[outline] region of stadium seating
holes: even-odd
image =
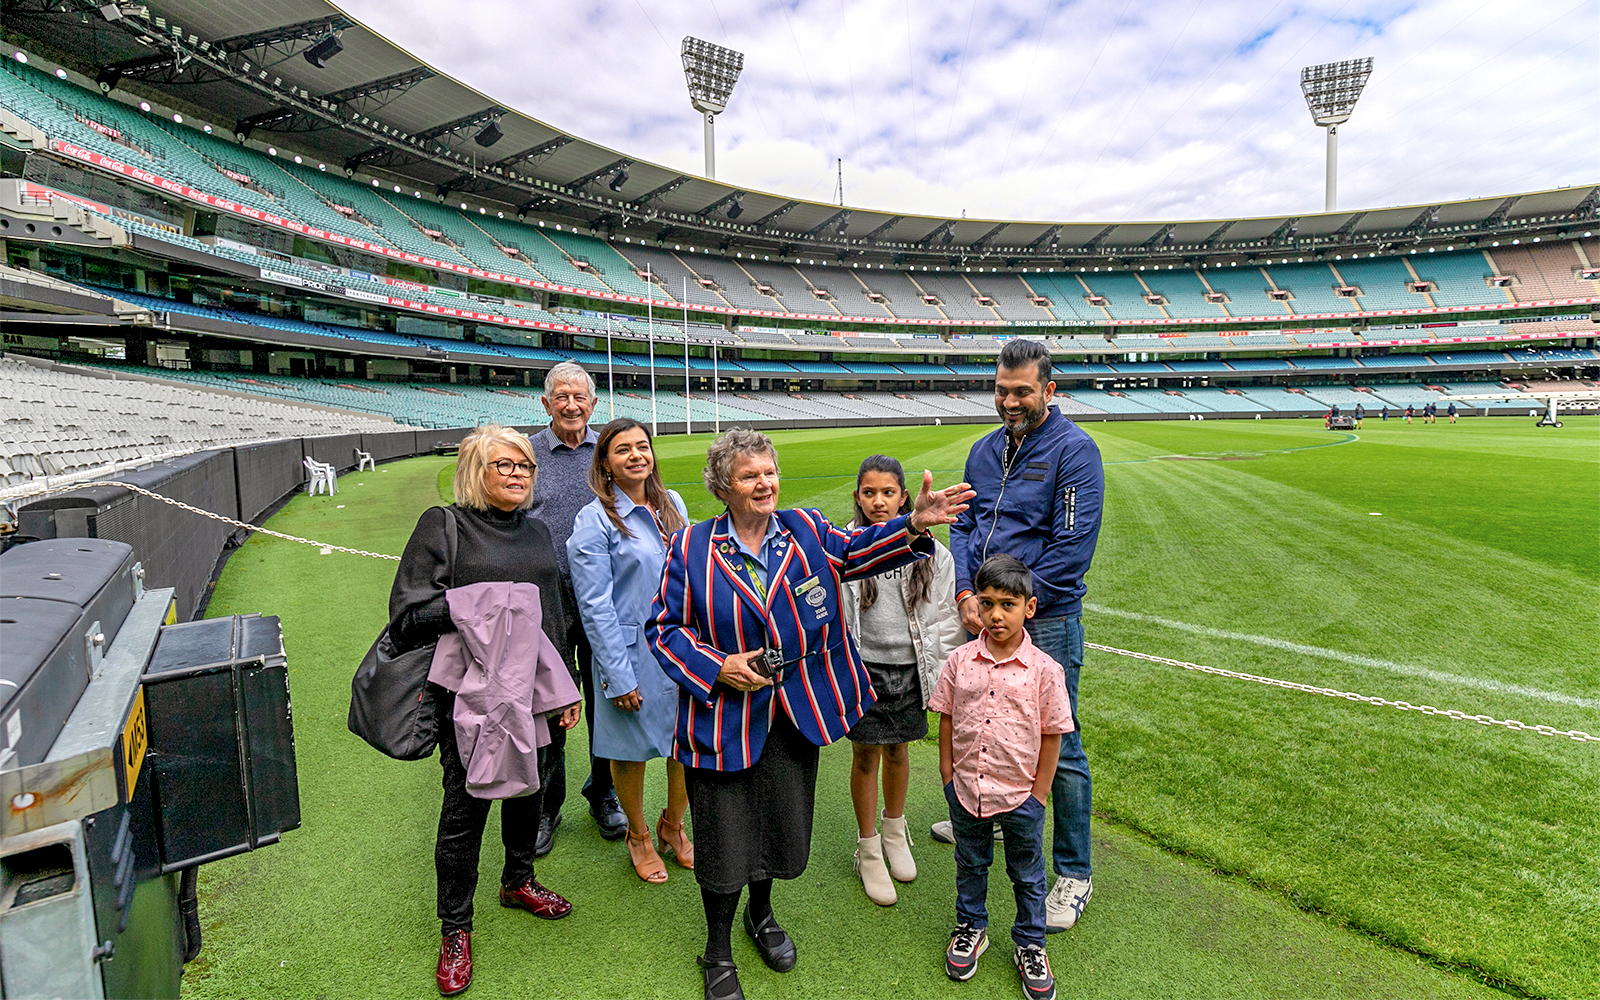
[[[1030,273],[1025,279],[1035,292],[1049,299],[1052,303],[1050,309],[1057,319],[1068,321],[1082,320],[1103,321],[1106,317],[1102,311],[1087,304],[1084,297],[1086,293],[1082,284],[1071,273]]]
[[[1289,361],[1277,358],[1263,358],[1259,359],[1228,359],[1227,364],[1236,371],[1243,372],[1266,372],[1286,370],[1294,367]]]
[[[1159,306],[1150,304],[1145,298],[1148,293],[1136,274],[1125,272],[1088,273],[1082,276],[1093,295],[1103,296],[1108,302],[1107,310],[1114,319],[1163,319],[1166,315]]]
[[[189,128],[8,60],[0,85],[6,104],[52,135],[248,206],[354,238],[454,264],[593,291],[672,300],[685,294],[684,279],[704,275],[726,290],[720,295],[691,280],[687,292],[690,303],[766,312],[837,313],[844,316],[966,321],[991,319],[1105,320],[1107,313],[1085,303],[1085,285],[1109,301],[1109,316],[1120,319],[1203,318],[1219,315],[1219,305],[1205,300],[1202,279],[1228,296],[1227,313],[1236,317],[1389,310],[1427,305],[1427,297],[1409,290],[1408,261],[1435,289],[1431,296],[1438,307],[1507,302],[1506,291],[1487,287],[1482,278],[1495,270],[1515,276],[1510,291],[1517,301],[1593,297],[1596,288],[1575,275],[1582,260],[1574,241],[1341,261],[1194,270],[1104,271],[1075,274],[898,271],[810,264],[799,267],[613,243],[595,236],[438,205],[418,191],[373,186]],[[1266,297],[1266,272],[1294,297],[1287,303]],[[1361,288],[1359,301],[1336,296],[1332,288],[1341,281]],[[653,292],[633,272],[646,264],[661,278]],[[827,288],[833,303],[810,297],[809,287]],[[778,290],[777,298],[753,291],[757,281]],[[1049,315],[1031,301],[1034,293],[1049,299]],[[1164,306],[1145,301],[1146,288],[1164,298]],[[883,293],[885,304],[868,299],[865,290]]]
[[[1352,411],[1357,404],[1361,405],[1367,409],[1371,409],[1376,405],[1382,405],[1372,395],[1341,386],[1325,386],[1313,385],[1302,387],[1308,399],[1330,406],[1338,405],[1345,411]]]
[[[548,256],[549,265],[564,276],[558,279],[562,283],[631,295],[649,296],[649,287],[634,272],[632,263],[616,251],[607,241],[558,227],[528,227],[530,237],[527,242],[538,244],[532,236],[536,234],[550,245],[553,251]],[[656,294],[656,298],[679,298],[669,287],[667,296]],[[578,262],[587,263],[588,267],[578,268]]]
[[[1093,411],[1115,414],[1122,413],[1131,413],[1146,414],[1155,412],[1130,394],[1131,390],[1114,390],[1112,391],[1076,391],[1072,393],[1057,393],[1058,399],[1064,396],[1072,401]]]
[[[1449,254],[1416,255],[1409,258],[1419,277],[1435,286],[1430,295],[1436,306],[1445,307],[1499,303],[1508,301],[1502,290],[1489,286],[1485,279],[1494,273],[1482,253],[1474,251]]]
[[[1166,301],[1165,309],[1168,315],[1175,318],[1203,318],[1224,315],[1218,305],[1204,299],[1206,289],[1195,270],[1184,269],[1141,273],[1153,293],[1161,295]]]
[[[981,314],[991,309],[1003,319],[1015,321],[1033,321],[1046,319],[1047,315],[1044,309],[1033,304],[1031,295],[1023,277],[1018,275],[980,273],[966,275],[969,284],[980,294],[988,297],[992,304],[986,307],[973,300],[973,307],[979,318],[989,318]],[[927,285],[921,272],[914,275],[919,284]]]
[[[730,303],[716,292],[701,285],[699,275],[688,267],[677,255],[663,249],[645,247],[639,244],[625,244],[616,251],[634,267],[636,275],[648,271],[659,287],[654,297],[660,299],[681,300],[687,287],[687,301],[692,304],[726,307]]]
[[[1269,298],[1267,294],[1268,283],[1260,269],[1255,267],[1207,269],[1202,276],[1214,290],[1227,296],[1226,308],[1230,316],[1288,316],[1291,312],[1286,303]]]
[[[1187,391],[1150,389],[1129,389],[1123,390],[1128,398],[1152,412],[1182,414],[1215,412],[1212,408],[1189,396]]]
[[[8,358],[0,362],[0,459],[7,465],[6,486],[36,477],[62,475],[124,461],[277,438],[395,430],[393,421],[250,398],[230,396],[131,379],[102,379],[82,372],[42,368]]]
[[[1289,291],[1293,297],[1288,304],[1296,315],[1353,313],[1361,310],[1356,300],[1337,295],[1334,289],[1337,282],[1334,272],[1327,264],[1319,263],[1301,264],[1274,264],[1264,268],[1278,288]]]
[[[978,304],[977,299],[978,292],[959,274],[948,274],[932,272],[920,273],[916,275],[916,282],[929,293],[938,297],[944,314],[954,320],[993,320],[996,316],[996,310]],[[1017,316],[1006,316],[1013,319],[1028,318],[1027,314],[1019,312]]]
[[[1345,282],[1360,289],[1359,306],[1366,311],[1377,311],[1411,309],[1426,307],[1427,301],[1424,296],[1410,291],[1411,274],[1402,261],[1391,258],[1384,259],[1352,260],[1335,262],[1333,267]]]
[[[1195,404],[1207,407],[1212,411],[1234,413],[1256,413],[1269,414],[1275,412],[1273,408],[1239,391],[1231,391],[1218,388],[1191,388],[1183,390],[1185,397]]]

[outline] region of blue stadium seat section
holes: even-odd
[[[1360,289],[1359,302],[1365,311],[1380,311],[1428,308],[1427,297],[1410,290],[1411,274],[1402,261],[1390,258],[1361,260],[1353,259],[1336,262],[1332,265],[1346,282]]]
[[[1487,279],[1493,275],[1493,271],[1481,252],[1469,251],[1455,253],[1423,255],[1410,259],[1420,278],[1436,286],[1431,296],[1437,306],[1465,306],[1504,303],[1509,300],[1503,290],[1489,285]]]
[[[1106,307],[1114,319],[1165,319],[1166,315],[1161,308],[1146,301],[1146,296],[1150,294],[1142,284],[1136,274],[1126,272],[1086,273],[1083,278],[1093,294],[1105,297],[1109,303]]]
[[[1296,315],[1358,313],[1361,307],[1353,299],[1340,296],[1335,291],[1337,280],[1334,272],[1327,264],[1319,263],[1301,264],[1270,264],[1265,269],[1279,289],[1289,291],[1293,297],[1288,304]]]
[[[1224,315],[1219,306],[1205,299],[1206,288],[1195,270],[1173,270],[1141,273],[1152,292],[1161,296],[1166,300],[1165,308],[1168,315],[1175,318],[1214,318]]]
[[[1268,282],[1261,270],[1255,267],[1224,268],[1208,269],[1202,275],[1213,290],[1227,296],[1226,307],[1230,316],[1287,316],[1291,314],[1287,303],[1277,301],[1268,297]]]

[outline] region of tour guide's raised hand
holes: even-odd
[[[920,533],[937,524],[952,524],[967,508],[967,502],[976,495],[967,483],[963,482],[935,491],[932,487],[933,476],[930,470],[924,470],[922,486],[915,500],[913,512],[907,517],[907,523],[912,531]]]

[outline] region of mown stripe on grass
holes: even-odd
[[[1292,642],[1267,636],[1236,632],[1085,602],[1083,608],[1091,612],[1143,622],[1214,638],[1246,642],[1301,654],[1384,670],[1392,673],[1505,694],[1514,694],[1554,703],[1600,710],[1600,699],[1587,698],[1520,685],[1508,684],[1490,679],[1455,674],[1342,651]]]

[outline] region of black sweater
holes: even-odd
[[[455,630],[446,602],[446,589],[484,582],[521,582],[539,586],[545,631],[571,669],[573,658],[565,627],[567,614],[563,597],[564,586],[547,525],[521,511],[505,512],[492,507],[479,511],[452,504],[457,523],[458,544],[453,576],[449,565],[444,508],[435,507],[423,512],[403,552],[389,599],[390,636],[399,650],[409,650],[435,641],[446,632]]]

